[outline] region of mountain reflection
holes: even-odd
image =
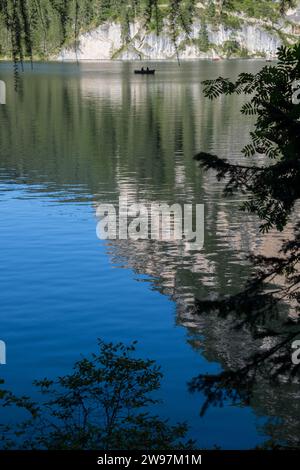
[[[117,64],[115,73],[93,67],[83,66],[81,72],[74,68],[74,73],[64,76],[58,66],[57,71],[44,77],[42,66],[24,76],[22,93],[15,95],[12,86],[8,86],[7,106],[0,109],[0,131],[1,183],[17,182],[25,185],[29,197],[42,193],[54,201],[92,204],[95,212],[100,204],[107,202],[116,204],[120,195],[126,195],[131,203],[205,203],[205,241],[203,251],[192,252],[182,243],[144,240],[135,242],[118,240],[107,242],[107,253],[113,265],[146,275],[151,286],[176,302],[176,322],[187,329],[189,343],[209,360],[220,363],[224,369],[235,368],[243,365],[244,356],[268,345],[252,338],[251,330],[234,330],[235,317],[223,319],[213,315],[197,317],[192,312],[197,298],[213,298],[221,294],[233,294],[239,291],[251,272],[251,266],[245,256],[250,252],[270,255],[288,234],[272,233],[260,236],[257,220],[236,210],[240,202],[235,198],[224,200],[222,193],[223,184],[216,182],[214,174],[203,174],[192,157],[199,149],[219,154],[230,159],[239,159],[239,150],[247,141],[251,125],[238,114],[242,98],[235,97],[223,99],[212,103],[203,98],[200,83],[209,73],[215,75],[234,73],[223,64],[221,69],[195,70],[188,84],[184,78],[175,79],[175,65],[171,65],[170,80],[165,69],[155,81],[136,79],[129,64],[124,66],[120,78]],[[273,386],[258,375],[250,405],[257,414],[283,420],[280,430],[292,440],[294,435],[299,435],[299,388],[286,382]],[[266,432],[275,437],[279,429],[271,421]],[[244,66],[250,69],[260,65],[248,63]]]

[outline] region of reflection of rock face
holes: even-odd
[[[189,244],[185,241],[141,240],[137,241],[129,240],[114,240],[109,242],[109,251],[113,264],[121,264],[125,267],[129,267],[138,273],[148,275],[161,292],[170,296],[181,304],[188,306],[193,305],[197,297],[217,295],[220,288],[225,294],[233,293],[240,290],[249,273],[245,257],[250,252],[267,256],[276,255],[281,243],[291,232],[290,227],[282,235],[275,231],[263,236],[259,233],[259,228],[256,220],[238,211],[236,203],[220,199],[221,191],[220,187],[213,204],[209,202],[208,192],[210,191],[209,180],[213,181],[214,175],[208,175],[208,179],[203,186],[208,188],[207,192],[203,191],[203,200],[205,204],[205,238],[204,249],[200,251],[189,251]],[[123,169],[118,165],[116,169],[118,193],[120,197],[126,197],[129,204],[143,204],[148,208],[152,203],[161,204],[184,203],[188,201],[195,201],[197,197],[194,186],[186,173],[186,169],[181,162],[174,162],[173,180],[169,182],[173,188],[173,200],[162,199],[165,194],[153,193],[151,186],[153,182],[146,183],[139,189],[139,183],[135,176],[129,177],[123,173]],[[95,201],[95,211],[99,205],[103,201]],[[150,202],[146,197],[152,193],[153,198]],[[214,256],[222,252],[222,257]]]
[[[113,264],[123,268],[132,269],[135,273],[148,276],[152,286],[164,295],[168,295],[176,302],[177,310],[176,322],[187,329],[189,342],[196,351],[200,349],[209,361],[218,362],[225,369],[235,370],[245,366],[247,358],[259,351],[266,351],[276,344],[275,338],[254,339],[251,332],[247,327],[235,330],[238,313],[223,320],[215,314],[204,315],[199,318],[193,312],[193,306],[196,298],[217,296],[221,289],[226,294],[238,292],[243,286],[248,270],[244,270],[244,280],[240,275],[242,267],[246,265],[241,254],[249,251],[267,256],[276,256],[283,240],[292,234],[289,225],[283,234],[279,234],[275,231],[263,236],[259,232],[257,223],[244,215],[238,214],[236,206],[215,201],[218,211],[208,207],[207,219],[211,222],[206,230],[208,241],[201,252],[187,252],[182,245],[170,242],[143,240],[142,241],[120,240],[112,241],[107,244],[107,251]],[[299,383],[289,384],[283,379],[277,385],[271,386],[264,376],[259,374],[256,378],[251,404],[258,416],[270,416],[270,422],[263,432],[272,436],[276,439],[283,438],[291,445],[298,445],[299,425]],[[146,202],[140,199],[135,181],[122,183],[122,175],[119,171],[119,192],[131,195],[131,202]],[[181,166],[175,175],[180,174],[180,181],[187,181]],[[277,418],[284,423],[273,427],[272,418]],[[228,261],[223,265],[222,258],[213,256],[218,251]],[[239,225],[244,218],[243,229]],[[291,405],[282,402],[287,399]],[[279,432],[283,425],[285,432]],[[174,185],[179,180],[175,177]]]
[[[192,156],[201,149],[235,160],[239,158],[241,147],[248,142],[249,122],[240,118],[239,110],[242,100],[238,97],[227,98],[212,103],[202,97],[200,81],[220,75],[231,76],[243,71],[254,71],[260,68],[261,64],[234,62],[200,65],[182,64],[180,70],[174,65],[161,66],[161,75],[156,77],[155,81],[138,79],[133,76],[131,64],[73,67],[69,79],[57,72],[36,80],[35,73],[24,77],[23,93],[20,99],[10,90],[4,118],[0,113],[0,151],[2,163],[8,174],[4,177],[26,182],[30,192],[43,189],[44,194],[56,200],[93,204],[95,209],[102,202],[116,203],[120,195],[128,195],[130,202],[205,203],[205,248],[200,252],[189,252],[179,243],[152,241],[113,241],[106,245],[113,264],[130,268],[137,273],[148,275],[152,286],[175,301],[177,308],[177,323],[187,328],[190,342],[197,349],[201,348],[210,360],[220,362],[225,368],[241,365],[243,361],[242,353],[263,345],[255,343],[248,331],[232,332],[232,322],[211,317],[197,318],[190,313],[196,297],[204,298],[237,292],[249,274],[249,264],[244,260],[248,252],[271,254],[270,246],[277,247],[278,234],[270,235],[271,239],[259,235],[258,224],[253,218],[237,211],[239,201],[222,198],[222,183],[216,182],[214,173],[202,174]],[[253,406],[263,414],[280,414],[285,385],[278,389],[258,384]],[[285,417],[294,425],[296,402],[293,398],[293,406],[284,408]],[[41,135],[37,123],[45,130],[45,135]],[[10,136],[5,132],[8,124],[12,130]],[[31,99],[36,90],[40,99]]]
[[[235,330],[237,316],[232,317],[225,320],[213,314],[208,317],[203,316],[197,321],[193,315],[189,316],[184,312],[185,318],[184,325],[189,329],[189,342],[196,349],[201,348],[206,359],[210,361],[219,363],[226,370],[236,370],[246,365],[246,359],[257,352],[268,351],[277,341],[273,338],[266,338],[262,340],[254,340],[250,331],[246,328]],[[270,383],[266,371],[259,371],[256,375],[250,402],[250,405],[258,417],[267,417],[266,423],[261,428],[262,435],[276,445],[281,444],[299,448],[300,424],[300,404],[299,381],[296,377],[292,382],[283,375],[276,383]],[[200,344],[196,344],[200,331],[201,337]],[[243,381],[240,385],[243,391]]]

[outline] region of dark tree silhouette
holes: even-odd
[[[289,48],[283,47],[278,50],[278,63],[273,66],[267,66],[255,75],[242,73],[235,83],[223,78],[204,82],[204,94],[211,99],[235,93],[249,95],[250,99],[242,108],[242,114],[256,116],[255,128],[251,135],[251,142],[241,151],[251,162],[244,165],[238,165],[213,155],[200,153],[195,157],[205,169],[214,169],[219,179],[226,178],[225,195],[240,191],[248,195],[248,199],[241,208],[258,215],[261,220],[261,232],[268,232],[272,227],[282,231],[289,220],[294,224],[295,237],[285,242],[277,256],[272,257],[258,256],[251,256],[255,269],[252,277],[242,291],[233,296],[212,301],[199,299],[195,304],[194,315],[208,315],[212,312],[216,312],[220,318],[235,317],[234,329],[248,328],[254,339],[269,340],[270,346],[243,358],[244,365],[234,370],[225,370],[217,375],[200,375],[192,380],[189,385],[191,391],[201,390],[205,395],[206,401],[202,409],[203,414],[209,405],[221,405],[227,400],[249,404],[255,384],[263,377],[274,384],[284,381],[293,382],[300,380],[300,365],[292,362],[292,343],[300,334],[300,294],[299,290],[300,280],[299,262],[300,258],[300,225],[297,221],[297,204],[300,194],[300,108],[299,100],[300,76],[300,44]],[[257,156],[263,157],[263,164],[258,162]],[[276,442],[279,447],[290,443]]]
[[[194,442],[186,439],[187,428],[185,424],[170,425],[168,421],[149,413],[148,407],[158,403],[154,393],[159,389],[162,376],[159,368],[154,361],[135,358],[135,343],[127,347],[121,343],[115,344],[99,341],[99,352],[90,358],[84,358],[75,364],[72,373],[58,378],[54,381],[46,379],[35,382],[44,398],[38,404],[27,397],[19,397],[8,391],[0,390],[0,398],[2,406],[25,411],[29,414],[29,419],[13,426],[2,425],[2,448],[7,449],[88,450],[104,449],[127,450],[150,449],[154,450],[175,449],[192,449]]]

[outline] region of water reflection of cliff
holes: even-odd
[[[228,98],[212,103],[202,97],[199,82],[209,76],[231,75],[233,70],[214,70],[196,66],[195,70],[189,65],[183,66],[180,73],[171,70],[170,76],[163,73],[156,81],[139,80],[133,76],[129,64],[119,65],[121,72],[88,68],[81,73],[71,65],[68,73],[55,68],[52,74],[43,74],[43,69],[37,69],[25,76],[21,93],[16,97],[12,86],[8,86],[7,106],[0,109],[0,133],[1,181],[8,182],[12,179],[26,185],[27,190],[34,198],[36,191],[62,202],[93,204],[94,208],[104,202],[116,203],[120,194],[128,195],[132,202],[205,203],[205,244],[202,252],[189,252],[182,244],[156,241],[115,241],[107,243],[107,251],[113,264],[147,275],[152,287],[169,296],[177,303],[176,322],[187,328],[189,341],[193,347],[202,351],[209,360],[216,361],[226,368],[235,366],[243,361],[243,351],[263,347],[259,341],[255,342],[248,331],[232,332],[232,319],[222,320],[212,317],[199,319],[190,313],[196,298],[204,298],[233,293],[240,289],[251,268],[245,258],[249,251],[265,253],[280,237],[274,233],[267,239],[260,236],[256,219],[237,212],[238,200],[223,200],[221,183],[217,183],[213,174],[202,174],[192,156],[200,149],[234,159],[239,158],[239,150],[248,141],[249,123],[240,119],[239,109],[242,98]],[[257,412],[269,416],[283,416],[286,423],[290,423],[289,433],[300,424],[297,420],[298,401],[294,399],[289,406],[283,406],[283,396],[296,397],[295,388],[283,383],[279,389],[258,382],[252,405]],[[243,67],[258,68],[255,64],[248,63]],[[192,68],[192,75],[188,75],[184,67]]]
[[[147,240],[136,241],[128,240],[119,240],[107,242],[107,252],[114,266],[133,270],[136,274],[147,275],[152,288],[168,296],[176,302],[176,323],[187,329],[187,340],[194,349],[200,351],[208,361],[219,363],[224,370],[237,370],[243,368],[247,363],[248,358],[259,352],[266,352],[276,345],[276,338],[268,337],[260,339],[254,338],[251,327],[236,328],[239,318],[238,311],[225,318],[221,318],[215,314],[196,316],[194,306],[197,298],[212,298],[221,294],[235,294],[241,290],[250,271],[249,266],[243,256],[248,250],[268,256],[276,255],[282,239],[291,234],[290,226],[281,236],[273,232],[262,237],[258,232],[257,225],[253,220],[246,220],[242,229],[235,218],[236,212],[230,204],[224,206],[220,208],[206,233],[206,240],[204,248],[201,252],[189,252],[185,243]],[[283,377],[273,385],[267,379],[265,373],[257,373],[249,404],[258,416],[267,417],[267,423],[261,431],[263,435],[267,435],[272,445],[284,442],[292,447],[298,447],[300,426],[299,417],[299,384],[297,380],[291,383]],[[132,185],[127,182],[125,188],[131,194],[133,202],[135,192]],[[282,316],[291,313],[288,306],[282,306]],[[272,318],[265,326],[274,327],[277,322]],[[148,201],[138,198],[136,200],[144,204]]]

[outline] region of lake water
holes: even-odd
[[[260,390],[250,407],[228,405],[221,408],[210,408],[203,418],[198,415],[204,399],[200,394],[189,394],[187,383],[200,373],[213,373],[237,363],[244,348],[251,347],[251,338],[241,332],[233,333],[227,321],[209,317],[200,319],[190,313],[196,299],[237,292],[252,270],[246,257],[250,250],[264,252],[264,242],[259,235],[257,220],[238,211],[239,198],[224,199],[222,192],[223,184],[216,181],[214,175],[200,170],[193,157],[200,149],[235,160],[240,159],[240,149],[247,142],[252,123],[239,114],[242,97],[223,98],[212,102],[202,96],[201,80],[223,76],[234,78],[241,71],[256,72],[265,64],[261,61],[231,61],[217,62],[193,62],[153,64],[157,71],[155,78],[133,75],[135,63],[67,64],[35,64],[33,71],[27,65],[16,94],[11,64],[0,63],[0,77],[7,85],[7,104],[0,106],[0,261],[0,338],[7,344],[7,365],[1,367],[0,374],[9,388],[20,394],[33,394],[31,382],[36,378],[53,377],[68,372],[76,358],[96,350],[96,340],[131,342],[138,339],[138,355],[158,360],[165,377],[159,395],[164,401],[155,411],[175,422],[187,420],[191,436],[197,440],[199,447],[250,448],[264,441],[260,427],[266,417],[280,415],[284,393],[275,395],[274,390]],[[120,195],[127,195],[131,202],[205,203],[205,243],[202,251],[192,252],[174,242],[132,241],[101,241],[96,237],[97,207],[102,203],[117,203]]]

